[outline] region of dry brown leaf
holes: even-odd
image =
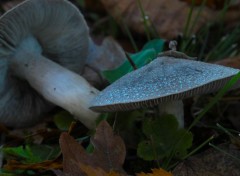
[[[154,26],[160,38],[172,39],[183,33],[189,14],[191,6],[192,0],[139,0],[141,3],[144,11],[150,22]],[[145,29],[142,15],[138,4],[138,0],[100,0],[104,5],[106,10],[120,23],[124,22],[128,26],[135,31],[142,34],[145,34],[146,29]],[[192,30],[191,34],[195,34],[203,25],[215,21],[213,20],[220,21],[217,18],[221,12],[224,2],[223,0],[207,0],[206,5],[201,11],[199,18],[197,18],[200,6],[196,6],[193,11],[191,20],[190,24],[196,23]],[[226,24],[226,26],[232,27],[239,24],[240,12],[240,0],[236,0],[231,2],[230,6],[227,11],[224,21]],[[199,5],[204,0],[195,0],[196,4]]]
[[[18,162],[14,160],[9,160],[5,166],[4,164],[4,169],[9,170],[7,171],[24,170],[46,170],[57,169],[61,169],[62,167],[62,163],[55,161],[45,161],[41,163],[27,164],[23,164]]]
[[[97,55],[97,57],[92,57],[95,59],[93,60],[88,60],[86,66],[85,64],[84,70],[82,76],[92,85],[97,88],[101,89],[106,86],[109,83],[102,77],[101,72],[107,70],[111,70],[116,68],[120,66],[125,60],[125,53],[121,46],[112,38],[110,37],[106,37],[102,42],[101,44],[96,46],[96,48],[90,53],[93,55]]]
[[[231,2],[235,2],[234,3],[229,9],[226,14],[225,21],[225,22],[227,25],[227,27],[235,27],[239,25],[240,11],[240,0],[236,0]]]
[[[224,7],[225,1],[221,0],[196,0],[194,1],[195,5],[200,5],[206,1],[205,4],[207,6],[214,9],[220,9]],[[191,5],[193,2],[192,0],[180,0],[186,2]]]
[[[117,173],[113,171],[111,171],[108,173],[103,170],[104,169],[98,168],[94,168],[88,165],[80,164],[79,166],[81,170],[85,172],[87,175],[88,176],[124,176],[123,174]]]
[[[152,173],[143,173],[143,172],[135,175],[138,176],[173,176],[170,172],[164,171],[166,170],[159,168],[161,169],[152,169]]]
[[[92,0],[86,0],[88,1],[84,1],[84,9],[85,7],[88,11],[89,10],[99,13],[104,13],[105,11],[103,6],[101,2],[100,1]]]
[[[240,152],[238,148],[234,147],[231,145],[221,145],[217,147],[221,148],[224,151],[233,156],[233,157],[230,156],[226,154],[215,149],[210,149],[207,151],[192,157],[191,157],[180,164],[174,169],[173,174],[173,175],[182,176],[221,176],[219,175],[226,176],[224,175],[231,176],[239,176],[240,174],[240,166],[239,168],[240,163],[239,159],[235,159],[232,157],[240,158]]]
[[[87,153],[83,147],[78,143],[72,137],[66,133],[62,133],[60,140],[60,144],[63,155],[63,169],[64,173],[69,174],[72,176],[79,175],[86,175],[84,169],[78,166],[86,165],[92,168],[101,168],[104,172],[108,173],[114,170],[116,173],[120,173],[124,174],[125,173],[122,167],[125,159],[126,151],[124,143],[120,136],[114,135],[112,129],[105,120],[98,125],[95,136],[91,138],[91,142],[94,147],[94,150],[92,154]]]
[[[79,176],[127,176],[116,172],[114,172],[112,171],[108,173],[103,170],[104,169],[98,168],[93,168],[92,166],[86,165],[82,163],[77,163],[72,160],[73,161],[70,161],[72,165],[75,165],[72,167],[77,167],[79,171],[80,169],[81,171],[82,172],[74,173],[65,173],[61,171],[57,170],[59,171],[54,171],[57,176],[76,176],[74,175]],[[84,172],[84,174],[80,173],[83,172]]]
[[[186,3],[179,0],[150,0],[152,1],[146,0],[140,0],[142,4],[145,13],[149,18],[154,26],[155,26],[156,30],[161,38],[165,38],[170,39],[174,38],[178,35],[183,32],[188,16],[190,8],[190,5]],[[138,5],[136,0],[101,0],[105,7],[108,12],[119,22],[123,21],[125,23],[131,28],[139,33],[145,34],[145,30],[142,16]],[[211,8],[204,7],[194,28],[193,33],[199,30],[202,26],[208,22],[213,20],[216,15],[216,11],[209,9]],[[193,10],[192,17],[192,22],[195,21],[199,8],[197,7]]]
[[[223,59],[219,61],[215,62],[215,64],[217,64],[230,67],[240,69],[240,56],[237,56],[235,57]]]
[[[91,140],[92,143],[95,148],[95,149],[92,156],[95,156],[92,158],[98,160],[98,168],[99,166],[103,169],[107,171],[123,171],[122,166],[124,162],[126,154],[126,150],[125,145],[121,137],[120,136],[114,135],[113,131],[109,124],[105,121],[104,121],[97,127],[95,136]]]

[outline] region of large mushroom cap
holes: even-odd
[[[86,23],[78,9],[66,0],[27,0],[17,6],[3,15],[0,19],[0,103],[0,122],[10,126],[27,126],[37,120],[43,112],[45,112],[52,108],[52,105],[45,100],[31,87],[27,81],[21,79],[12,71],[11,58],[15,53],[21,46],[24,40],[31,41],[36,41],[40,47],[34,50],[40,54],[69,69],[76,72],[81,72],[88,54],[89,36],[89,32]],[[28,38],[33,38],[29,40]]]
[[[89,40],[89,32],[86,23],[78,9],[66,0],[27,0],[17,6],[3,15],[0,19],[0,58],[8,57],[14,53],[24,39],[30,36],[32,36],[37,39],[42,48],[42,54],[48,58],[72,70],[77,71],[81,70],[86,60]]]
[[[178,100],[196,95],[214,92],[221,88],[235,75],[239,72],[239,70],[226,67],[202,62],[164,56],[156,59],[149,64],[124,76],[103,90],[92,102],[91,109],[97,111],[117,111],[137,109],[145,107],[151,107],[163,102]]]

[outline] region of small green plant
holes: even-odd
[[[18,159],[22,163],[28,164],[37,163],[43,162],[43,161],[55,159],[60,154],[60,150],[59,146],[40,145],[25,145],[27,146],[9,147],[5,147],[1,149],[6,157],[7,158],[14,158]]]
[[[161,39],[155,39],[150,41],[145,44],[141,51],[133,54],[129,54],[130,59],[131,59],[137,68],[139,68],[147,64],[156,58],[159,52],[160,52],[163,50],[164,44],[165,41]],[[113,70],[109,70],[105,71],[102,73],[107,80],[111,83],[118,79],[124,75],[130,72],[134,69],[129,61],[126,58],[126,60],[122,65],[117,68]]]
[[[148,119],[143,122],[143,132],[147,138],[139,143],[137,151],[139,157],[143,158],[144,160],[153,161],[157,161],[160,166],[165,165],[164,161],[168,161],[169,158],[182,159],[188,152],[187,150],[192,146],[192,142],[193,138],[192,133],[178,126],[178,122],[174,116],[170,115],[166,115],[153,119]]]

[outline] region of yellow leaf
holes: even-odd
[[[173,176],[170,172],[164,171],[166,170],[159,168],[161,169],[152,169],[152,173],[144,173],[142,172],[135,175],[137,176]]]
[[[105,176],[124,176],[124,175],[116,172],[110,171],[112,172],[110,172]]]

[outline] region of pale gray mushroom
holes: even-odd
[[[216,91],[223,87],[231,78],[239,72],[239,70],[218,65],[201,62],[182,58],[177,56],[179,52],[170,51],[171,54],[167,53],[163,54],[147,65],[124,76],[106,88],[95,97],[92,102],[90,108],[95,111],[103,112],[124,111],[156,106],[159,105],[159,109],[163,112],[174,114],[178,119],[180,127],[184,127],[184,116],[182,99],[196,95],[211,93]],[[239,85],[240,81],[239,81],[234,88]],[[184,56],[181,52],[179,56]]]
[[[89,52],[93,44],[89,36],[89,31],[86,22],[78,9],[66,0],[27,0],[4,14],[0,19],[0,122],[8,126],[19,127],[28,126],[38,121],[40,117],[51,109],[55,104],[67,110],[88,127],[92,128],[95,124],[95,120],[99,115],[89,109],[89,103],[98,92],[98,90],[91,86],[83,77],[79,76],[87,59],[91,60]]]

